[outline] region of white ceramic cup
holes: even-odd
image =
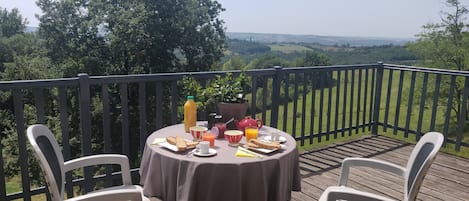
[[[198,148],[200,150],[198,150],[200,154],[209,154],[210,143],[207,141],[201,141],[200,143],[199,141]]]

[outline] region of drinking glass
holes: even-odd
[[[210,142],[210,147],[214,147],[215,145],[215,138],[216,138],[215,134],[211,133],[212,132],[208,132],[202,135],[202,141],[206,141]]]
[[[249,142],[251,138],[252,139],[257,139],[258,137],[258,133],[259,131],[257,126],[247,126],[245,129],[246,142]]]

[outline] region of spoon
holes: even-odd
[[[230,123],[234,120],[234,117],[233,117],[224,124],[226,125]]]
[[[198,146],[186,154],[187,159],[188,158],[191,157],[194,153],[199,151],[199,147]]]

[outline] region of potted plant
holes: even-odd
[[[248,89],[246,74],[243,72],[235,78],[232,73],[228,73],[224,76],[217,75],[215,79],[204,89],[199,82],[192,77],[184,77],[180,86],[184,88],[184,95],[201,94],[196,96],[196,100],[198,108],[201,108],[206,116],[210,113],[215,112],[223,116],[223,121],[225,122],[233,118],[237,120],[244,118],[249,105],[245,95],[245,89]],[[236,127],[234,123],[227,125],[229,129],[233,129]]]
[[[232,118],[239,120],[245,117],[247,110],[249,105],[244,93],[247,86],[248,88],[246,75],[243,71],[238,77],[233,77],[232,73],[228,73],[223,77],[218,75],[211,85],[204,90],[204,96],[209,97],[207,100],[207,105],[212,104],[216,104],[219,113],[222,115],[225,122]],[[235,128],[234,124],[231,124],[227,127]]]

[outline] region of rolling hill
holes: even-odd
[[[335,46],[333,45],[342,46],[367,46],[390,45],[403,45],[408,42],[414,41],[416,39],[408,38],[390,38],[368,37],[356,37],[334,36],[305,35],[278,34],[260,33],[249,33],[231,32],[227,32],[227,36],[231,39],[247,40],[250,41],[264,43],[301,43],[318,44],[330,46]]]

